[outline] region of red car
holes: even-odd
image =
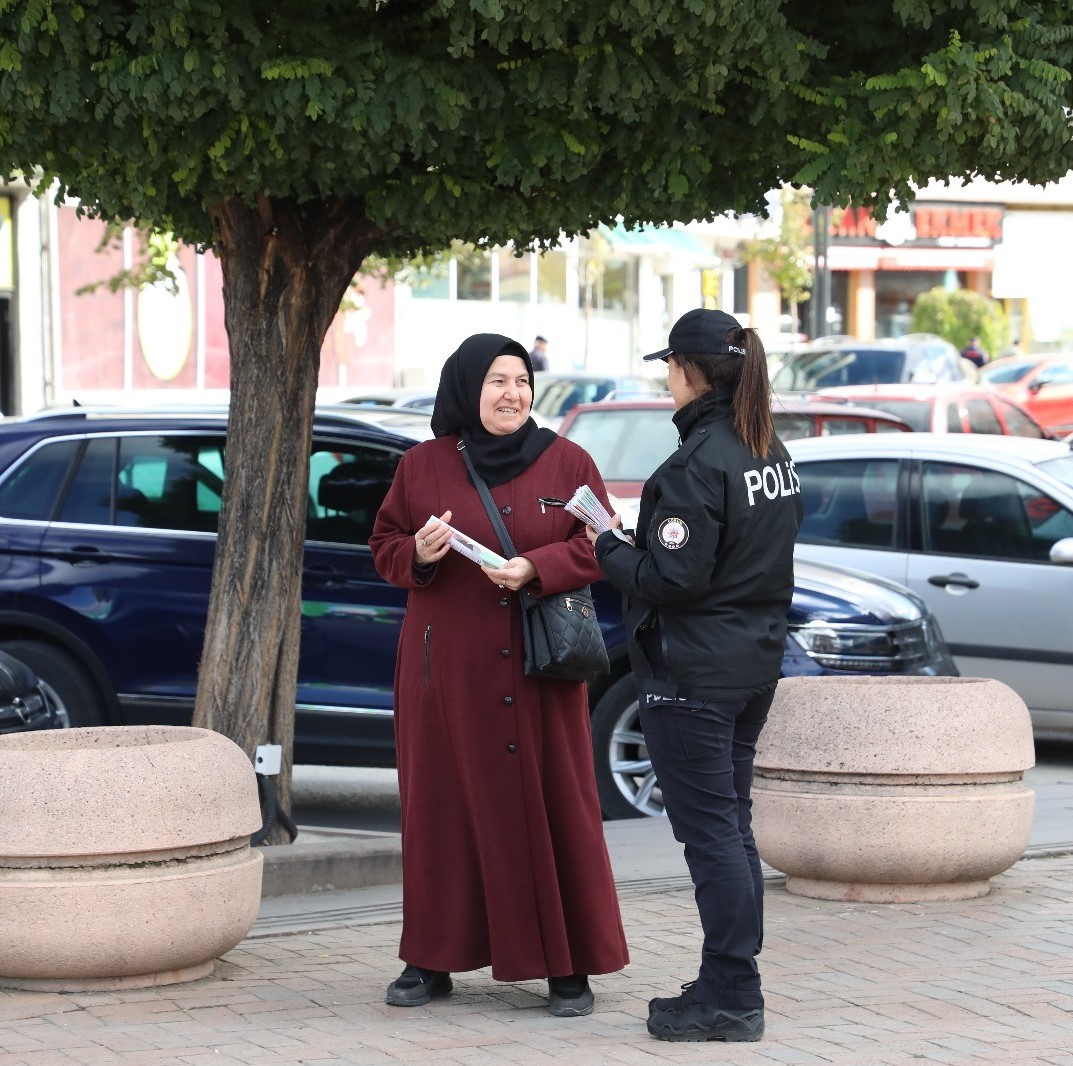
[[[1048,438],[1053,435],[1038,423],[1031,415],[990,386],[967,382],[951,382],[928,384],[886,384],[838,387],[821,390],[811,394],[816,401],[862,404],[888,412],[905,420],[914,430],[944,433],[983,433]]]
[[[1059,436],[1073,430],[1073,353],[1057,353],[1053,355],[1031,355],[1002,358],[984,366],[980,372],[980,380],[994,388],[1028,412],[1043,426]]]
[[[559,427],[559,433],[577,443],[592,455],[610,493],[626,499],[638,497],[645,481],[678,445],[678,432],[672,421],[674,404],[670,396],[579,404],[566,413]],[[777,434],[785,440],[801,437],[870,432],[906,432],[912,429],[904,420],[881,411],[853,406],[814,403],[810,401],[786,400],[776,396],[773,400],[772,409]]]

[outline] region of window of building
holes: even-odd
[[[593,262],[587,272],[587,281],[579,287],[579,306],[590,311],[607,314],[614,317],[625,317],[630,305],[630,289],[635,273],[630,260],[622,258],[605,258],[597,265]]]
[[[537,285],[537,302],[545,304],[565,304],[567,297],[567,255],[560,251],[546,251],[536,257]]]
[[[912,310],[917,298],[943,282],[943,273],[939,271],[877,271],[875,275],[876,327],[876,338],[900,337],[912,331]],[[964,285],[964,275],[959,275],[959,283]]]
[[[751,292],[750,287],[750,269],[748,263],[735,267],[733,277],[733,289],[734,293],[733,310],[734,315],[749,315],[749,304]]]
[[[455,260],[456,276],[456,291],[458,300],[480,300],[487,301],[491,299],[491,258],[483,252],[461,257]]]
[[[448,299],[450,295],[450,268],[448,262],[440,262],[426,268],[419,268],[412,271],[406,279],[413,297],[421,299]]]
[[[499,301],[527,303],[531,300],[531,256],[527,253],[518,258],[511,249],[502,249],[497,252],[499,276]]]

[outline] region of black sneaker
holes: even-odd
[[[662,1040],[684,1042],[718,1041],[739,1042],[760,1040],[764,1033],[764,1008],[745,1011],[718,1008],[694,1001],[680,1009],[657,1012],[649,1017],[647,1027],[651,1035]]]
[[[558,1017],[579,1017],[591,1014],[594,1008],[594,997],[585,975],[573,975],[565,977],[549,977],[549,1010],[552,1015]]]
[[[688,1005],[692,1000],[692,991],[696,982],[692,981],[681,985],[682,991],[679,995],[672,997],[657,997],[649,1000],[649,1015],[656,1013],[671,1010],[678,1010]]]
[[[449,973],[424,969],[416,966],[407,965],[400,976],[388,986],[385,1001],[388,1005],[401,1006],[418,1006],[426,1004],[434,997],[449,995],[454,987]]]

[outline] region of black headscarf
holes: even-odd
[[[505,435],[493,435],[486,430],[480,419],[480,394],[489,368],[499,355],[515,355],[524,361],[532,384],[534,372],[528,351],[519,343],[503,335],[484,333],[468,337],[443,364],[430,427],[436,437],[457,433],[464,442],[476,469],[491,487],[505,483],[527,469],[558,437],[553,430],[539,428],[531,417],[515,432]]]

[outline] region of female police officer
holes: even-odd
[[[671,329],[668,348],[644,358],[665,360],[681,444],[644,485],[635,544],[616,531],[590,537],[605,575],[623,594],[632,668],[638,681],[642,728],[674,835],[683,844],[704,932],[700,974],[678,996],[652,999],[647,1029],[660,1040],[759,1040],[765,1028],[757,958],[762,942],[762,872],[751,829],[750,792],[755,746],[769,710],[779,675],[793,585],[793,548],[801,514],[798,477],[773,429],[765,354],[759,338],[724,312],[699,308],[684,315]]]

